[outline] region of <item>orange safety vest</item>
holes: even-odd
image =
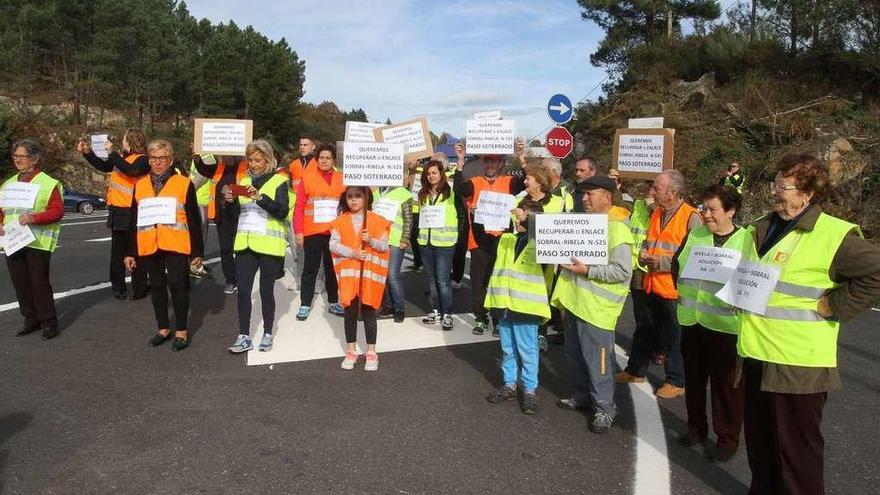
[[[215,172],[212,178],[212,183],[209,191],[208,214],[208,219],[215,219],[217,210],[216,203],[216,189],[225,171],[226,166],[224,161],[221,160],[216,167]],[[246,175],[248,169],[246,160],[242,160],[238,162],[236,174],[236,179],[235,183],[239,184]]]
[[[356,231],[352,223],[352,213],[344,213],[328,225],[340,235],[342,244],[351,249],[362,249],[368,254],[364,261],[345,257],[332,256],[338,285],[339,301],[343,307],[348,307],[355,297],[359,296],[362,304],[376,309],[381,307],[389,265],[390,251],[380,252],[374,250],[369,243],[362,243],[361,231]],[[388,238],[391,223],[379,215],[367,210],[364,229],[372,239]]]
[[[682,203],[678,210],[673,216],[665,227],[661,229],[663,210],[657,207],[651,215],[648,233],[644,245],[649,254],[667,256],[672,257],[679,249],[688,233],[688,222],[692,214],[698,211],[687,203]],[[678,298],[678,293],[671,272],[656,272],[650,271],[644,275],[643,284],[646,293],[653,293],[665,299],[673,300]]]
[[[318,223],[314,222],[314,202],[317,200],[339,200],[345,190],[342,180],[342,174],[336,171],[333,171],[331,182],[329,185],[322,175],[317,166],[313,167],[307,167],[303,175],[302,179],[304,186],[306,198],[306,207],[304,212],[303,227],[303,236],[327,233],[330,227],[330,223]]]
[[[187,255],[191,253],[190,235],[185,212],[185,205],[188,189],[191,183],[189,179],[181,175],[172,175],[157,196],[155,195],[149,174],[137,182],[135,189],[135,197],[139,203],[146,198],[161,197],[173,197],[177,200],[175,224],[160,224],[137,227],[138,256],[146,256],[156,253],[158,249]]]
[[[470,179],[473,185],[473,194],[467,201],[467,205],[469,212],[475,208],[478,203],[479,198],[482,191],[487,191],[508,194],[510,193],[510,186],[512,178],[508,176],[497,177],[494,181],[490,182],[485,176],[478,176]],[[478,245],[473,235],[473,222],[472,215],[468,214],[470,228],[468,234],[468,250],[476,249]],[[487,229],[486,233],[495,237],[500,236],[504,231],[488,231]]]
[[[303,176],[304,170],[308,169],[317,164],[316,160],[313,156],[305,166],[301,163],[303,162],[302,158],[297,158],[290,162],[288,166],[289,175],[291,182],[291,187],[295,190],[301,181]]]
[[[116,207],[131,208],[134,187],[140,178],[129,176],[114,168],[110,175],[106,198],[107,205]],[[137,153],[132,153],[124,158],[127,163],[133,164],[136,160],[145,155]]]

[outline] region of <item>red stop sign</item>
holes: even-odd
[[[560,159],[564,158],[570,154],[573,148],[573,138],[570,132],[564,127],[555,127],[547,134],[546,139],[545,146],[549,153],[553,156]]]

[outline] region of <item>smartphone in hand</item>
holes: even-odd
[[[229,189],[232,194],[236,196],[246,196],[246,197],[250,196],[250,192],[246,186],[235,184],[229,184]]]

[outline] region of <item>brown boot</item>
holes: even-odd
[[[645,378],[636,376],[631,374],[624,370],[615,375],[615,381],[622,384],[629,383],[641,383],[645,382]]]
[[[684,395],[685,391],[685,387],[678,387],[673,385],[669,383],[664,383],[660,388],[655,391],[655,396],[659,398],[666,399],[673,399]]]

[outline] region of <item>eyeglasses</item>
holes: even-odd
[[[31,158],[31,155],[25,155],[17,154],[13,154],[12,157],[14,159],[18,159],[22,160]]]
[[[795,185],[788,185],[774,182],[770,182],[770,187],[774,190],[780,192],[795,190],[799,188]]]
[[[163,156],[149,156],[149,161],[152,162],[166,162],[171,160],[171,158],[168,154]]]

